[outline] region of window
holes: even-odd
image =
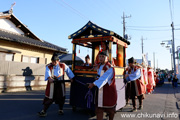
[[[14,55],[15,54],[10,53],[6,53],[5,57],[5,61],[13,61]]]
[[[4,53],[0,52],[0,60],[5,61],[5,59],[6,53]]]
[[[37,61],[39,61],[37,57],[31,57],[31,63],[40,63]]]
[[[29,60],[29,57],[27,56],[22,56],[22,62],[27,62],[28,64]]]
[[[24,56],[23,54],[22,58],[22,62],[31,63],[39,63],[39,58],[38,57]]]
[[[6,53],[0,52],[0,60],[7,61],[13,61],[14,59],[14,54],[12,53]]]

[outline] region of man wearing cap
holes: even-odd
[[[90,62],[90,58],[88,54],[85,58],[85,64],[84,62],[83,66],[91,66],[92,64]]]
[[[115,112],[115,108],[117,103],[117,94],[115,80],[115,72],[113,67],[110,66],[112,66],[108,61],[107,56],[107,52],[103,51],[104,52],[99,53],[99,61],[100,63],[98,67],[98,76],[99,76],[95,82],[89,84],[88,88],[93,88],[95,86],[97,87],[96,94],[95,102],[96,106],[96,110],[97,120],[102,120],[103,118],[103,112],[107,112],[109,115],[109,120],[113,120]]]
[[[99,59],[98,55],[103,51],[104,51],[108,52],[109,48],[108,46],[108,42],[104,41],[102,42],[101,43],[101,49],[96,57],[95,62],[96,65],[100,64],[99,63]]]
[[[142,80],[141,79],[141,71],[139,66],[134,65],[134,58],[132,57],[129,59],[128,60],[129,67],[126,69],[126,73],[125,76],[126,82],[128,82],[126,90],[126,95],[127,93],[126,97],[128,97],[128,98],[126,98],[128,102],[129,97],[131,98],[132,100],[133,107],[132,112],[137,111],[136,104],[136,99],[135,101],[136,95],[139,101],[139,109],[142,109],[143,105],[142,107],[143,97],[143,93],[144,89],[142,85],[144,84]]]
[[[74,75],[71,70],[66,64],[62,63],[59,62],[59,57],[57,53],[54,53],[51,59],[52,62],[46,66],[45,77],[45,81],[48,81],[47,84],[45,92],[45,97],[43,101],[43,104],[44,106],[42,111],[37,113],[39,114],[37,115],[41,116],[45,116],[47,115],[46,112],[50,105],[54,102],[59,105],[59,110],[58,112],[61,116],[64,112],[63,111],[63,107],[65,100],[65,90],[64,75],[65,71],[66,73],[71,80],[71,83],[74,76]]]

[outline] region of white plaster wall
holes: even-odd
[[[10,31],[17,34],[23,34],[25,33],[14,25],[16,24],[13,24],[10,20],[6,19],[0,19],[0,29],[1,29],[5,30]]]

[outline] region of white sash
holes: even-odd
[[[103,107],[103,87],[99,89],[98,92],[98,107]],[[100,78],[104,73],[104,70],[101,70]]]

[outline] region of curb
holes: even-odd
[[[180,101],[179,101],[177,102],[176,103],[177,109],[180,109]]]
[[[180,109],[180,91],[178,86],[174,91],[175,97],[177,102],[176,103],[177,109]]]

